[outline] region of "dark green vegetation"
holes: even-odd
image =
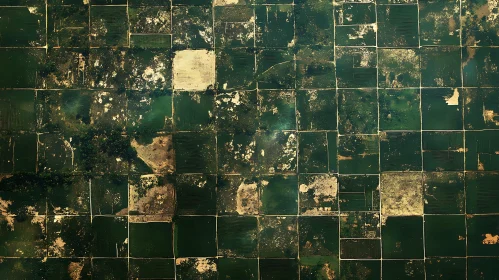
[[[499,43],[499,0],[0,0],[0,279],[134,280],[139,279],[189,280],[423,280],[499,280]]]

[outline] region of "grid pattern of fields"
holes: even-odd
[[[499,0],[0,0],[0,279],[189,279],[295,280],[336,279],[349,280],[400,279],[499,280]]]

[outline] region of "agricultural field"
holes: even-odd
[[[124,280],[129,279],[202,280],[499,280],[499,0],[0,0],[0,279]]]

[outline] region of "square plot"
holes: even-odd
[[[425,279],[425,260],[382,260],[382,277],[386,278],[401,279]]]
[[[341,247],[341,258],[346,259],[379,259],[381,256],[381,239],[342,239],[340,247]]]
[[[264,49],[257,52],[256,55],[257,66],[256,79],[259,89],[290,89],[295,87],[296,74],[295,73],[295,64],[296,62],[292,50],[284,49]]]
[[[15,216],[20,217],[18,222],[25,222],[21,218],[25,216],[43,215],[47,214],[46,210],[47,196],[47,190],[44,184],[49,183],[50,179],[44,179],[37,175],[20,173],[12,176],[5,176],[0,182],[0,196],[2,199],[2,207],[6,217],[7,222],[11,223],[15,220],[8,217]],[[8,227],[12,228],[13,224],[8,224]]]
[[[188,131],[211,130],[215,129],[215,118],[214,114],[215,108],[215,92],[211,90],[204,92],[174,92],[174,123],[176,131]]]
[[[151,48],[132,48],[125,54],[126,60],[124,69],[126,74],[126,87],[135,90],[160,90],[171,89],[172,65],[172,53],[167,48],[159,48],[155,49]]]
[[[31,131],[35,129],[35,92],[31,90],[5,90],[0,92],[0,130],[10,131],[9,132],[22,130],[25,131]]]
[[[382,88],[393,88],[416,87],[420,87],[420,54],[418,49],[378,49],[378,56],[379,57],[378,64],[379,71],[378,78],[378,86]]]
[[[288,47],[294,45],[294,23],[295,19],[294,14],[294,9],[293,5],[282,5],[256,5],[255,8],[256,42],[256,46],[265,48],[280,47]]]
[[[90,124],[96,126],[97,129],[116,129],[116,132],[125,128],[126,124],[126,113],[127,99],[125,94],[120,92],[103,90],[104,91],[95,91],[91,93],[92,97],[92,102],[90,106]]]
[[[296,93],[296,114],[298,130],[335,130],[337,127],[337,109],[336,90],[298,90]]]
[[[46,43],[45,39],[46,27],[45,29],[46,12],[45,5],[41,6],[24,7],[0,7],[0,47],[37,47],[44,46]]]
[[[217,136],[218,168],[218,172],[225,174],[245,174],[253,172],[256,170],[256,159],[257,161],[255,134],[244,133],[240,132],[238,133],[218,132]]]
[[[47,65],[43,63],[46,56],[46,52],[45,49],[39,48],[35,49],[17,48],[4,48],[0,50],[0,60],[7,65],[11,66],[0,69],[0,88],[33,88],[41,86],[41,82],[40,75],[47,69]]]
[[[216,49],[216,73],[217,87],[224,90],[229,89],[254,89],[255,87],[254,79],[255,71],[255,53],[253,49],[233,49],[225,48],[225,49]]]
[[[175,264],[173,259],[135,259],[131,258],[129,264],[129,272],[131,277],[140,278],[169,278],[174,279],[175,275]]]
[[[298,208],[298,177],[294,175],[287,176],[279,175],[273,176],[262,176],[259,182],[260,202],[261,215],[293,215],[297,214]]]
[[[423,230],[423,217],[417,216],[406,216],[404,217],[388,217],[383,225],[382,224],[381,230],[383,238],[382,251],[382,257],[389,259],[424,259]]]
[[[414,5],[382,5],[377,9],[378,29],[378,47],[419,47],[419,36],[418,31],[419,27],[418,18],[418,5]]]
[[[467,279],[472,280],[488,279],[489,278],[493,279],[497,274],[496,268],[499,264],[499,258],[495,257],[490,257],[486,258],[482,257],[467,257]]]
[[[464,99],[463,94],[463,89],[455,88],[445,88],[431,89],[425,88],[421,90],[421,96],[422,124],[422,128],[426,130],[461,130],[463,127],[463,103]]]
[[[258,241],[257,237],[258,229],[258,224],[257,217],[240,217],[226,216],[226,217],[217,217],[217,230],[218,250],[218,254],[227,257],[256,257],[257,253]]]
[[[52,175],[44,175],[49,184],[47,187],[47,194],[48,214],[70,215],[89,214],[90,192],[88,181],[82,176],[76,176],[57,174]]]
[[[171,91],[164,91],[159,90],[143,92],[135,91],[127,92],[127,130],[130,132],[136,132],[140,134],[147,134],[165,131],[171,131],[173,123],[172,105],[173,99],[173,95]]]
[[[216,215],[216,177],[211,175],[185,175],[177,175],[175,182],[175,187],[176,213],[180,215]]]
[[[129,27],[128,22],[127,6],[92,6],[92,10],[90,14],[90,45],[93,47],[105,47],[128,46]]]
[[[175,263],[176,279],[183,280],[195,279],[204,280],[217,280],[217,265],[218,259],[214,258],[180,258],[176,257]],[[202,268],[203,269],[197,269]]]
[[[381,260],[341,260],[340,264],[341,268],[340,275],[343,279],[355,279],[376,280],[381,279]]]
[[[37,160],[39,172],[69,172],[73,171],[73,151],[68,137],[58,134],[39,134],[38,139],[38,160]]]
[[[477,130],[482,129],[495,129],[499,128],[499,94],[496,89],[481,89],[479,88],[475,89],[469,88],[464,90],[464,109],[465,128]]]
[[[137,136],[131,139],[131,147],[136,151],[136,157],[132,159],[130,171],[137,173],[152,173],[159,174],[163,173],[172,174],[175,170],[175,152],[173,149],[172,135],[148,135],[146,136]]]
[[[337,86],[340,88],[355,88],[376,87],[377,79],[377,61],[376,48],[346,47],[336,47],[336,70]]]
[[[92,256],[97,257],[127,257],[128,253],[128,221],[126,217],[96,216],[92,218],[91,230],[92,232]]]
[[[339,270],[339,257],[335,256],[330,257],[328,256],[313,256],[309,257],[300,257],[300,279],[303,280],[329,279],[333,279],[337,274]]]
[[[338,218],[336,217],[325,216],[321,217],[308,217],[300,216],[298,222],[299,222],[300,248],[300,257],[326,256],[339,257],[339,237],[337,229],[339,226]]]
[[[251,259],[229,258],[218,258],[218,265],[217,269],[218,273],[218,279],[239,279],[258,280],[258,259]]]
[[[425,228],[424,226],[425,234],[425,256],[443,256],[462,257],[466,256],[466,230],[465,215],[428,215],[424,217]]]
[[[299,268],[298,263],[296,259],[260,259],[259,262],[260,280],[284,279],[291,280],[296,280],[300,279],[299,276]]]
[[[47,28],[48,44],[51,47],[89,47],[89,5],[66,5],[66,1],[64,1],[64,5],[54,4],[56,5],[48,5],[48,30]]]
[[[91,216],[59,216],[49,216],[47,220],[47,225],[48,229],[47,236],[47,244],[48,256],[57,258],[66,257],[87,257],[91,255],[91,245],[93,237],[91,230]]]
[[[419,2],[419,16],[420,38],[420,45],[460,45],[460,0],[442,1],[424,0]]]
[[[172,20],[174,24],[172,28],[173,46],[174,48],[187,49],[199,49],[212,48],[214,43],[213,26],[212,9],[211,7],[191,6],[173,6],[173,16]]]
[[[242,132],[237,133],[219,132],[217,136],[218,168],[219,172],[227,174],[234,173],[249,173],[255,171],[256,167],[255,165],[257,157],[256,152],[255,134],[240,133]]]
[[[461,59],[461,51],[460,47],[423,47],[421,50],[421,85],[424,87],[448,87],[461,86],[461,69],[460,65]]]
[[[92,179],[89,183],[92,190],[92,210],[95,215],[128,215],[128,183],[127,176],[113,175],[105,175],[103,176],[98,176]]]
[[[465,134],[466,139],[465,156],[465,170],[490,171],[499,170],[499,152],[499,142],[495,140],[499,135],[499,131],[487,130],[482,131],[466,131]]]
[[[300,174],[299,179],[299,198],[300,214],[307,216],[332,215],[336,214],[338,210],[338,181],[337,177],[331,174]]]
[[[129,215],[154,215],[162,217],[162,219],[167,219],[174,214],[175,208],[175,190],[173,184],[173,179],[169,176],[164,176],[152,174],[146,175],[135,175],[129,177],[129,188],[128,209]]]
[[[213,256],[217,256],[216,239],[216,218],[208,216],[178,216],[174,222],[174,246],[175,254],[178,262],[178,257],[182,257],[199,256],[197,257]]]
[[[425,171],[457,171],[464,170],[464,132],[423,132],[423,166]]]
[[[174,147],[176,155],[176,171],[179,173],[215,173],[217,168],[215,163],[216,153],[215,151],[216,147],[216,141],[214,133],[196,132],[184,132],[175,134],[173,138],[174,142]]]
[[[421,132],[385,132],[380,134],[380,169],[383,171],[413,171],[422,170],[421,145]]]
[[[259,132],[256,137],[256,150],[258,155],[257,164],[261,168],[261,172],[269,174],[278,173],[295,172],[297,167],[297,135],[293,132],[286,132],[274,131],[272,132]]]
[[[463,86],[468,87],[499,87],[499,80],[495,74],[497,70],[497,65],[499,65],[499,48],[483,47],[467,47],[462,49],[462,60],[463,82]]]
[[[170,6],[135,6],[129,5],[128,12],[130,24],[130,33],[137,33],[160,34],[171,34],[171,26],[172,22]]]
[[[468,247],[467,256],[497,256],[499,251],[499,231],[497,225],[499,222],[499,216],[495,215],[481,215],[477,216],[473,215],[469,215],[467,218],[467,245]]]
[[[357,239],[355,238],[364,239],[380,239],[380,212],[342,212],[340,215],[340,238]]]
[[[345,25],[353,25],[370,24],[376,22],[376,11],[374,1],[368,1],[334,1],[340,3],[334,3],[334,8],[335,20],[336,24],[340,26]]]
[[[27,258],[32,257],[41,258],[46,257],[47,253],[46,242],[46,220],[45,216],[34,216],[28,215],[23,218],[19,217],[5,216],[0,218],[0,233],[2,237],[0,244],[0,256],[5,257],[22,257]]]
[[[355,136],[339,136],[338,157],[339,172],[342,174],[358,174],[375,173],[379,172],[379,139],[377,135],[369,135]]]
[[[92,259],[92,271],[91,273],[92,279],[107,279],[111,278],[126,279],[128,275],[128,268],[127,263],[128,263],[126,258],[100,258],[98,259]]]
[[[177,90],[204,91],[215,85],[215,63],[216,57],[214,52],[206,50],[183,50],[174,52],[173,63],[173,88]]]
[[[423,172],[424,188],[424,214],[465,214],[465,196],[464,173],[458,172]]]
[[[129,80],[130,74],[125,68],[131,63],[127,62],[129,49],[121,48],[91,48],[89,51],[89,58],[86,73],[87,73],[86,82],[88,87],[93,88],[105,88],[109,89],[114,88],[118,89],[123,93]]]
[[[232,131],[238,133],[244,132],[253,133],[257,130],[258,126],[259,114],[258,108],[259,104],[257,93],[256,91],[234,91],[232,92],[217,92],[216,99],[216,109],[215,111],[216,115],[217,129],[220,131]]]
[[[12,137],[14,144],[13,154],[14,164],[14,172],[28,172],[33,173],[36,171],[37,151],[37,134],[19,134]]]
[[[244,5],[228,6],[234,4],[233,1],[229,1],[221,0],[223,4],[227,3],[227,6],[223,5],[218,6],[215,2],[214,12],[215,14],[215,41],[217,47],[230,48],[249,47],[253,47],[255,42],[255,26],[254,11],[253,7]]]
[[[43,71],[40,74],[41,82],[49,89],[72,88],[82,88],[87,86],[87,81],[86,76],[88,71],[86,65],[89,61],[89,53],[88,49],[76,49],[54,48],[50,48],[48,51],[47,57]]]
[[[466,196],[466,213],[473,214],[482,214],[495,213],[499,212],[499,206],[496,199],[499,195],[499,191],[496,184],[499,178],[499,173],[495,172],[468,172],[465,174]]]
[[[377,92],[379,93],[380,119],[380,125],[379,123],[380,130],[420,130],[421,127],[420,96],[418,89],[381,89]]]
[[[328,148],[328,140],[325,132],[301,132],[299,135],[298,152],[299,164],[299,173],[324,173],[328,172],[328,156],[327,152]]]
[[[462,44],[469,46],[495,46],[499,45],[499,35],[497,31],[499,27],[499,23],[497,22],[499,3],[492,0],[486,1],[466,1],[462,3]]]
[[[259,117],[260,125],[260,129],[267,130],[296,130],[296,115],[295,108],[296,106],[295,91],[273,91],[263,90],[258,92],[260,119]]]
[[[85,280],[91,279],[91,258],[49,258],[46,263],[42,263],[36,259],[30,259],[42,265],[42,269],[27,269],[29,270],[36,273],[36,272],[43,271],[45,277],[51,279],[71,279],[75,272],[79,272],[80,279]],[[34,277],[27,277],[32,279]]]
[[[426,259],[425,261],[426,279],[430,280],[445,279],[449,280],[453,279],[458,280],[466,280],[466,258],[432,258],[430,259]],[[444,276],[444,278],[441,277]]]
[[[298,255],[298,249],[299,245],[298,240],[297,217],[285,216],[263,216],[259,218],[259,258],[296,258]]]
[[[114,174],[126,174],[128,171],[130,160],[137,158],[130,143],[128,136],[123,135],[117,130],[113,130],[109,133],[106,133],[102,130],[93,129],[87,130],[85,134],[81,133],[72,136],[71,143],[74,150],[74,165],[75,171],[80,171],[94,172],[95,175],[102,174],[106,172],[110,172]]]
[[[373,24],[350,25],[342,26],[336,26],[335,34],[336,46],[376,46],[376,39],[377,27],[375,23]]]
[[[222,176],[218,178],[217,193],[217,213],[220,215],[258,215],[260,204],[259,193],[257,179],[253,177],[245,177],[237,175],[232,175],[230,176]]]
[[[309,89],[318,88],[334,88],[336,84],[335,74],[336,75],[335,67],[334,48],[329,46],[310,46],[308,47],[300,47],[297,52],[296,57],[296,80],[297,88]]]
[[[340,182],[339,195],[339,206],[341,211],[379,211],[380,207],[379,179],[378,175],[350,175],[346,176],[342,174],[339,178]]]
[[[338,129],[340,134],[370,134],[377,133],[378,121],[378,114],[377,93],[376,89],[344,89],[338,91]]]
[[[59,262],[70,262],[71,259],[60,260],[50,259],[47,263],[43,263],[38,259],[33,258],[29,259],[25,258],[5,258],[0,266],[0,275],[2,278],[13,277],[20,279],[32,279],[40,276],[40,270],[43,275],[49,277],[54,276],[53,272],[60,268],[57,264]],[[87,278],[81,277],[86,280],[90,278],[90,270],[89,272],[90,260],[87,258],[85,267],[82,271],[82,276],[86,276]],[[68,269],[67,265],[62,267],[62,272],[55,276],[56,279],[62,275],[68,277],[69,277]],[[84,261],[86,260],[82,260],[81,263],[82,269]],[[78,265],[78,261],[74,263]],[[44,269],[47,267],[47,271]]]
[[[173,227],[172,223],[160,222],[147,222],[143,223],[130,223],[129,243],[130,249],[130,257],[153,258],[173,258]]]
[[[385,172],[381,174],[380,186],[381,190],[381,213],[383,217],[383,225],[385,222],[387,217],[394,216],[418,216],[423,215],[423,184],[421,172]]]
[[[296,5],[294,9],[295,13],[295,35],[296,45],[301,46],[309,45],[332,46],[334,45],[334,25],[333,6],[331,1],[295,1],[294,4]]]

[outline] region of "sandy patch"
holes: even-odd
[[[213,51],[203,50],[183,50],[181,51],[177,51],[173,59],[173,88],[176,90],[182,90],[203,91],[215,84],[215,54]]]

